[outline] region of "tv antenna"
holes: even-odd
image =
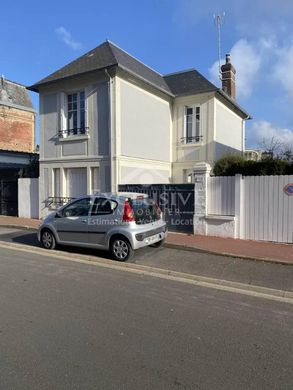
[[[218,59],[219,73],[219,77],[220,81],[222,80],[221,65],[221,27],[224,21],[225,13],[226,12],[221,12],[223,13],[215,14],[214,15],[214,21],[217,29],[218,41]]]

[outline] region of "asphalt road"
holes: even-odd
[[[260,261],[252,261],[245,259],[239,259],[211,254],[191,251],[171,249],[166,247],[158,249],[148,247],[137,251],[131,262],[138,264],[186,273],[248,284],[267,287],[280,290],[293,291],[293,266],[277,264]],[[6,228],[0,228],[0,242],[3,241],[24,244],[30,246],[39,246],[35,231],[29,231]],[[110,259],[107,252],[88,249],[64,247],[58,248],[64,251],[76,253],[82,255],[92,255]]]
[[[293,375],[292,359],[293,353],[293,305],[210,289],[153,277],[103,268],[96,265],[80,264],[41,255],[0,248],[0,389],[30,389],[82,389],[89,390],[125,389],[129,390],[160,389],[222,389],[226,390],[257,389],[292,389]]]

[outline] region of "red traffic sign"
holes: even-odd
[[[291,183],[287,184],[284,188],[284,191],[287,195],[292,196],[293,196],[293,183]]]

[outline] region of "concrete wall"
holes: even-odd
[[[126,81],[119,79],[120,85],[120,116],[121,148],[121,155],[138,158],[170,162],[170,156],[171,118],[170,106],[169,102],[158,97]]]
[[[0,149],[16,151],[31,152],[35,152],[35,113],[3,105],[0,105]]]
[[[113,121],[113,137],[115,140],[113,144],[113,168],[116,178],[116,184],[123,184],[140,183],[143,181],[148,184],[163,183],[169,183],[171,179],[171,147],[172,131],[171,102],[168,96],[163,97],[155,94],[140,87],[129,81],[116,76],[114,87],[115,100],[113,106],[115,111]]]
[[[215,131],[215,152],[214,159],[217,160],[223,155],[229,153],[235,153],[243,151],[243,120],[236,114],[217,99],[215,99],[216,104],[215,107],[216,122]]]
[[[111,178],[110,159],[110,117],[109,80],[105,74],[98,74],[81,76],[74,79],[56,83],[46,87],[40,91],[40,184],[39,207],[41,216],[46,215],[49,211],[46,205],[46,199],[55,195],[54,186],[54,169],[60,169],[60,197],[66,197],[66,168],[85,168],[87,172],[87,183],[85,191],[90,194],[92,190],[92,169],[97,168],[99,173],[95,181],[95,187],[103,191],[109,191]],[[67,126],[67,93],[85,90],[86,108],[87,114],[86,125],[89,129],[89,134],[60,138],[58,134],[59,130],[65,130]]]
[[[58,159],[69,156],[86,156],[109,157],[110,149],[110,123],[109,115],[110,111],[109,104],[109,85],[108,80],[102,79],[98,80],[90,78],[90,79],[75,80],[70,82],[59,83],[54,87],[46,88],[40,91],[40,155],[41,159]],[[87,115],[86,124],[89,129],[88,135],[70,136],[63,139],[58,136],[58,130],[66,130],[67,126],[67,94],[71,92],[85,90]]]
[[[39,219],[39,178],[22,178],[18,180],[18,216],[26,218],[32,218]]]

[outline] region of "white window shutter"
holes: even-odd
[[[85,90],[85,126],[88,127],[88,122],[89,124],[88,117],[88,99],[90,95],[91,95],[93,91],[93,87],[91,85],[90,87],[86,87]]]
[[[60,94],[60,130],[67,130],[67,97],[66,93],[62,92]]]

